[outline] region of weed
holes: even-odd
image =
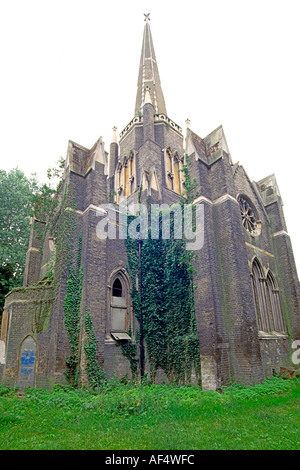
[[[56,386],[51,390],[27,389],[21,397],[16,389],[0,386],[0,449],[175,449],[299,449],[298,422],[298,413],[300,389],[300,379],[285,380],[275,377],[251,388],[236,384],[221,388],[222,392],[206,392],[196,386],[182,387],[174,385],[161,385],[130,383],[126,384],[116,380],[108,381],[98,392],[88,389],[77,389],[70,387]]]

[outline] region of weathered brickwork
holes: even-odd
[[[116,205],[115,218],[111,216],[106,230],[116,228],[117,239],[100,237],[97,228],[104,215],[102,204],[125,201],[137,204],[140,196],[143,202],[172,204],[179,201],[180,189],[184,190],[183,173],[176,166],[190,159],[189,173],[197,183],[195,204],[204,207],[204,242],[194,261],[195,309],[200,351],[202,388],[212,391],[233,380],[247,384],[259,382],[281,367],[291,365],[291,342],[300,338],[300,290],[291,242],[285,222],[281,198],[274,174],[258,182],[251,181],[242,166],[232,162],[222,125],[203,139],[187,127],[185,138],[180,127],[167,116],[154,52],[149,23],[146,23],[138,84],[137,106],[135,116],[121,133],[118,144],[115,132],[108,154],[100,137],[90,150],[70,140],[65,164],[64,185],[71,197],[67,208],[73,224],[56,245],[48,232],[42,242],[37,233],[43,222],[32,219],[30,241],[27,255],[23,288],[7,295],[2,324],[0,370],[3,382],[10,385],[48,387],[55,383],[65,383],[66,360],[71,351],[65,324],[64,302],[70,266],[76,266],[80,236],[82,237],[81,266],[83,271],[80,330],[81,352],[82,348],[85,312],[90,312],[97,343],[97,361],[109,377],[131,375],[130,361],[122,353],[120,335],[130,335],[134,342],[139,325],[133,313],[130,293],[132,288],[127,272],[127,256],[124,240],[119,237],[119,213]],[[56,252],[55,281],[53,286],[31,287],[45,276],[48,261]],[[259,317],[269,315],[269,331],[259,329]],[[282,315],[283,327],[275,331],[275,306],[277,316]],[[156,82],[144,79],[151,64]],[[167,381],[165,373],[158,371],[156,380]],[[85,360],[82,354],[81,366],[84,377]],[[259,278],[255,272],[254,266],[259,266]],[[151,47],[144,47],[146,41],[151,41]],[[147,360],[145,369],[149,372]]]
[[[23,383],[26,385],[49,386],[51,379],[47,365],[49,352],[48,347],[50,335],[50,330],[49,326],[53,302],[53,288],[48,286],[23,289],[21,288],[9,294],[6,299],[6,309],[8,312],[8,319],[7,332],[5,340],[6,348],[5,361],[5,365],[2,378],[5,383],[12,386],[19,385],[22,389]],[[26,357],[26,354],[22,356],[22,345],[26,340],[35,345],[35,351],[34,355]],[[35,368],[30,372],[26,371],[22,374],[22,370],[31,365]],[[32,375],[28,382],[25,375]],[[4,320],[7,322],[6,315]]]

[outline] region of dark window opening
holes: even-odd
[[[117,278],[114,282],[112,291],[112,295],[115,297],[122,297],[122,285],[119,279]]]

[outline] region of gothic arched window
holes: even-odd
[[[177,152],[173,153],[170,147],[165,150],[164,158],[165,168],[165,174],[166,184],[168,188],[180,194],[181,192],[181,187],[182,177],[181,172],[182,164],[181,159]]]
[[[264,308],[265,301],[264,297],[263,274],[263,270],[258,260],[255,258],[252,264],[252,271],[251,275],[253,291],[255,303],[255,307],[258,327],[259,331],[266,331],[265,329],[266,325],[265,321]]]
[[[112,290],[112,296],[117,297],[122,297],[122,291],[123,293],[122,285],[118,277],[114,282]]]
[[[173,175],[174,177],[173,170],[173,155],[171,149],[167,149],[166,156],[166,162],[165,160],[166,165],[167,183],[167,187],[172,190],[173,190]]]
[[[279,290],[277,285],[276,280],[272,272],[269,269],[266,279],[267,303],[267,308],[269,312],[269,316],[271,317],[271,323],[272,331],[281,332],[285,331],[279,295]]]
[[[123,267],[118,267],[113,270],[108,280],[107,297],[108,306],[109,306],[107,313],[106,326],[106,340],[111,341],[112,336],[116,341],[131,340],[130,331],[133,331],[134,325],[134,320],[131,302],[131,295],[130,297],[131,288],[128,275],[126,271]]]
[[[258,328],[260,331],[269,332],[277,332],[281,333],[285,331],[279,295],[279,290],[274,276],[270,269],[265,277],[263,269],[258,259],[254,258],[252,265],[252,270],[251,275],[254,298]]]
[[[174,159],[174,191],[178,193],[181,193],[180,173],[180,162],[179,157],[176,153]]]
[[[136,188],[135,177],[135,157],[133,152],[131,150],[129,156],[124,156],[118,163],[115,174],[115,190],[117,195],[116,202],[119,203],[124,197],[128,197],[134,192]]]
[[[120,279],[117,277],[113,283],[111,299],[111,331],[127,331],[127,299]]]

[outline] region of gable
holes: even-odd
[[[190,155],[195,153],[195,159],[203,162],[208,166],[210,166],[223,157],[224,152],[230,156],[230,155],[225,135],[222,126],[220,126],[203,139],[196,134],[188,128],[187,132],[186,145],[186,152]]]
[[[238,163],[232,166],[234,180],[236,192],[236,196],[244,194],[253,202],[256,208],[260,215],[260,218],[264,218],[269,225],[269,219],[264,206],[263,201],[259,192],[256,186],[256,183],[251,181],[243,166],[238,164]]]

